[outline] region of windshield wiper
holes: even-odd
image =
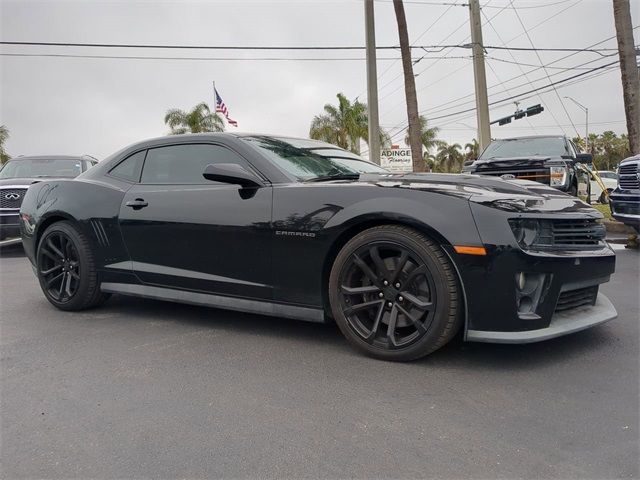
[[[337,173],[339,174],[326,175],[315,177],[307,180],[304,182],[318,182],[334,180],[355,180],[359,179],[360,175],[359,173]]]

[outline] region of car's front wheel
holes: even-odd
[[[440,348],[454,336],[461,324],[461,302],[458,282],[452,266],[446,255],[438,245],[425,235],[413,229],[402,226],[386,225],[368,229],[358,234],[347,243],[338,254],[331,271],[329,285],[329,297],[333,315],[342,332],[352,345],[372,356],[386,360],[407,361],[422,357]]]
[[[38,245],[36,257],[37,261],[37,275],[43,292],[48,301],[58,308],[64,310],[80,310],[96,306],[105,301],[110,295],[101,292],[98,280],[94,257],[87,238],[75,225],[68,221],[62,221],[50,225],[44,232]]]

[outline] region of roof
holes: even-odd
[[[30,160],[85,160],[88,158],[85,156],[57,155],[34,155],[32,156],[20,156],[11,158],[9,161]]]
[[[497,138],[493,140],[514,140],[525,139],[546,138],[567,138],[566,135],[562,135],[558,134],[559,135],[542,135],[522,136],[506,138]]]

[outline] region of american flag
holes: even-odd
[[[224,102],[218,92],[216,88],[214,87],[215,98],[216,102],[216,112],[219,112],[223,114],[230,125],[237,127],[237,121],[233,120],[229,116],[228,110]]]

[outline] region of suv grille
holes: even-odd
[[[580,289],[562,292],[559,297],[556,306],[555,311],[558,312],[586,305],[593,305],[595,304],[598,291],[598,286],[587,287]]]
[[[15,209],[19,209],[28,188],[21,188],[19,189],[0,189],[0,208]]]
[[[622,189],[640,189],[640,180],[637,175],[638,171],[638,163],[630,163],[632,164],[621,165],[619,168],[619,184]]]

